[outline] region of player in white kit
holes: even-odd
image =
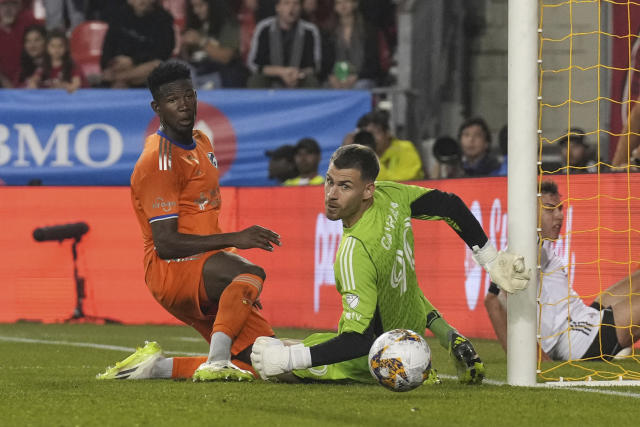
[[[570,285],[563,260],[553,251],[552,241],[558,239],[564,218],[563,207],[556,183],[549,181],[544,181],[541,186],[541,200],[543,207],[540,220],[542,240],[541,264],[542,274],[538,321],[541,347],[544,354],[553,360],[600,359],[609,360],[623,349],[630,346],[640,338],[640,326],[637,321],[640,317],[640,270],[617,282],[595,299],[589,307]],[[507,324],[505,307],[499,299],[500,289],[492,284],[485,298],[485,305],[497,337],[506,351]],[[631,301],[629,295],[631,289]]]

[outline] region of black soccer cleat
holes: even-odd
[[[465,337],[452,330],[449,334],[449,352],[455,364],[460,382],[464,384],[481,384],[485,375],[485,368],[483,363],[479,357],[470,341]]]

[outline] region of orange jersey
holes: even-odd
[[[145,281],[154,298],[168,311],[178,319],[195,328],[206,340],[210,340],[217,309],[217,302],[210,302],[204,288],[203,267],[208,257],[219,251],[211,251],[178,259],[164,260],[159,258],[155,250],[150,223],[176,217],[178,223],[178,231],[185,234],[200,235],[216,234],[221,232],[218,221],[221,205],[219,186],[219,173],[212,145],[206,136],[200,131],[193,131],[192,144],[185,146],[170,140],[163,132],[159,131],[146,139],[144,149],[135,166],[131,179],[131,192],[132,202],[143,234],[144,248]],[[256,337],[263,335],[272,336],[273,332],[270,326],[254,306],[238,338],[234,340],[231,351],[235,356],[252,344]]]
[[[145,254],[145,267],[149,267],[155,252],[150,223],[171,218],[178,218],[178,231],[185,234],[202,235],[216,234],[221,232],[218,220],[221,204],[219,185],[219,173],[212,145],[205,134],[194,129],[192,143],[189,147],[172,141],[161,131],[147,137],[144,149],[135,166],[131,179],[131,190],[132,202],[143,234]]]

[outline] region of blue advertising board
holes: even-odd
[[[157,130],[160,123],[150,107],[151,96],[147,90],[110,90],[88,89],[69,94],[60,90],[0,90],[0,178],[6,185],[25,185],[36,178],[46,185],[116,185],[129,185],[130,174],[143,147],[145,137]],[[261,186],[277,184],[268,178],[268,159],[264,152],[285,144],[294,144],[303,137],[316,138],[322,150],[320,173],[326,171],[330,154],[341,144],[345,135],[354,129],[358,118],[371,109],[371,94],[364,91],[304,90],[217,90],[198,92],[198,114],[195,127],[213,138],[221,174],[221,186]]]

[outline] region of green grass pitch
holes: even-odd
[[[430,339],[434,365],[443,376],[443,385],[423,386],[408,393],[394,393],[375,385],[343,384],[277,384],[259,381],[251,383],[193,383],[189,381],[157,380],[129,381],[96,381],[94,375],[131,353],[126,349],[142,345],[145,339],[159,341],[167,354],[206,353],[209,347],[191,328],[175,326],[136,326],[77,324],[0,324],[0,426],[92,426],[129,425],[152,426],[446,426],[513,426],[608,425],[615,426],[638,425],[634,409],[640,402],[640,389],[629,387],[597,389],[555,389],[512,387],[506,385],[506,357],[496,341],[473,340],[487,367],[488,379],[482,386],[463,386],[453,378],[454,369],[445,352],[434,339]],[[303,338],[309,331],[277,330],[280,337]],[[108,346],[123,347],[119,351]]]

